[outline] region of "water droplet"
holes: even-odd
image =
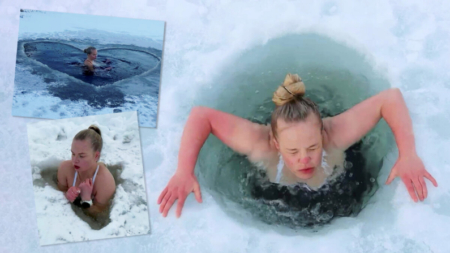
[[[353,175],[353,173],[351,173],[350,172],[349,177],[352,177]]]
[[[349,161],[345,161],[344,163],[344,167],[347,169],[348,169],[352,168],[353,164]]]
[[[359,182],[356,182],[356,185],[359,185]]]
[[[374,178],[370,178],[370,180],[372,183],[376,181],[375,180]]]

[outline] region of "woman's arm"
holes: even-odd
[[[70,161],[64,161],[60,163],[60,164],[57,171],[57,185],[59,190],[65,192],[69,189],[69,185],[67,181],[68,168],[66,167],[70,166]]]
[[[399,151],[399,159],[393,168],[387,182],[390,183],[396,176],[400,176],[405,184],[412,198],[417,201],[414,187],[422,201],[427,195],[426,186],[423,177],[428,178],[436,187],[437,184],[433,177],[426,171],[421,161],[416,152],[411,119],[403,97],[399,89],[393,88],[382,92],[356,105],[347,111],[334,117],[324,120],[324,126],[329,138],[329,145],[335,148],[346,149],[360,139],[372,129],[383,117],[390,127],[394,135]]]
[[[262,141],[268,138],[264,133],[264,127],[261,125],[225,112],[205,107],[194,107],[192,110],[184,129],[181,141],[178,163],[178,167],[177,172],[193,174],[198,155],[202,147],[211,132],[214,135],[226,145],[236,152],[241,154],[250,156],[256,147],[260,146]]]
[[[198,202],[201,202],[201,195],[199,185],[194,174],[194,170],[200,150],[210,133],[214,135],[226,145],[237,152],[251,157],[256,148],[264,148],[264,145],[268,145],[268,136],[263,125],[257,124],[231,114],[204,107],[194,107],[191,112],[184,129],[182,137],[178,159],[178,166],[175,174],[169,182],[167,186],[163,191],[158,199],[158,204],[160,204],[160,211],[165,217],[176,199],[179,199],[177,209],[177,216],[179,217],[186,198],[189,193],[194,192]]]
[[[331,118],[324,119],[324,127],[329,137],[329,143],[332,147],[345,150],[366,135],[370,130],[374,128],[381,118],[384,118],[392,130],[399,148],[400,153],[408,153],[415,152],[414,139],[411,120],[409,116],[407,108],[400,91],[394,88],[382,92],[363,101],[346,111],[338,115]]]
[[[77,198],[80,192],[79,188],[77,187],[70,186],[68,181],[67,183],[67,181],[69,169],[71,165],[71,161],[63,161],[58,168],[57,175],[57,185],[59,190],[64,192],[64,197],[65,195],[66,199],[72,202]]]
[[[68,190],[68,186],[65,173],[63,172],[66,172],[62,170],[64,170],[63,165],[64,162],[62,162],[58,168],[57,173],[57,185],[59,190],[65,192]]]
[[[96,197],[93,201],[93,205],[90,207],[86,209],[82,209],[84,210],[86,214],[91,215],[89,216],[94,217],[106,210],[109,206],[109,201],[111,198],[114,192],[112,192],[112,194],[107,198],[101,200],[102,202],[97,201],[97,199]]]
[[[93,206],[83,210],[90,216],[94,217],[109,207],[110,200],[114,194],[116,189],[116,185],[113,177],[105,166],[102,173],[98,173],[95,183],[99,186],[95,196],[93,200]],[[89,200],[88,198],[84,200]],[[83,195],[82,198],[83,200]]]

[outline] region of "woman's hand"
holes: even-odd
[[[92,179],[90,178],[89,178],[84,181],[85,182],[80,183],[79,187],[81,191],[81,198],[84,202],[85,201],[91,200],[92,191],[93,191]]]
[[[187,197],[193,191],[197,200],[200,204],[202,201],[199,183],[194,175],[190,173],[178,172],[178,170],[171,179],[166,187],[162,192],[158,199],[158,204],[160,204],[160,213],[162,213],[165,218],[171,207],[178,198],[176,214],[177,217],[180,217],[182,208]]]
[[[81,191],[78,187],[73,186],[69,188],[65,194],[65,196],[71,203],[77,198]]]
[[[395,177],[399,176],[405,184],[408,191],[412,199],[416,202],[418,202],[417,195],[422,202],[426,198],[428,194],[426,184],[424,178],[426,178],[432,182],[435,187],[437,187],[437,183],[435,179],[428,173],[423,164],[420,158],[416,154],[404,157],[399,157],[399,158],[392,169],[390,174],[385,184],[390,184]]]
[[[260,125],[234,115],[209,108],[203,107],[193,107],[183,131],[178,159],[178,168],[176,172],[160,195],[157,202],[160,206],[160,211],[165,218],[172,205],[178,199],[176,215],[180,217],[185,200],[190,193],[193,191],[198,202],[202,202],[200,187],[194,173],[195,167],[200,150],[208,137],[211,133],[214,135],[226,145],[236,152],[250,157],[256,152],[255,149],[264,150],[270,148],[268,140],[270,128],[264,125]]]

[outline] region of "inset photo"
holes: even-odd
[[[121,113],[56,120],[50,120],[32,123],[27,125],[31,167],[40,245],[46,245],[139,235],[150,234],[150,228],[140,136],[137,116],[137,112],[126,112]]]
[[[54,119],[69,118],[132,111],[138,111],[140,127],[157,127],[157,120],[164,38],[165,22],[161,21],[53,12],[29,10],[21,10],[15,73],[15,85],[12,109],[12,116]]]

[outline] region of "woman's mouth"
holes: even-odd
[[[74,168],[77,170],[81,167],[74,165]]]
[[[314,171],[314,167],[309,167],[307,168],[298,170],[302,173],[305,174],[312,174]]]

